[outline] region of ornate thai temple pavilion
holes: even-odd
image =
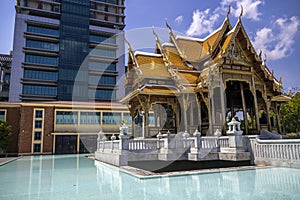
[[[192,133],[197,129],[204,135],[210,135],[221,132],[225,134],[228,122],[234,117],[241,122],[241,127],[245,134],[257,134],[262,129],[281,132],[281,126],[278,114],[280,103],[288,99],[281,94],[282,80],[277,80],[266,65],[266,60],[262,59],[262,52],[256,52],[245,30],[240,17],[233,28],[227,15],[226,19],[218,29],[203,39],[176,35],[170,26],[166,23],[169,30],[170,41],[163,44],[153,28],[153,33],[156,38],[156,48],[154,53],[135,51],[128,42],[129,49],[128,70],[126,78],[126,95],[120,102],[128,104],[132,118],[132,136],[146,138],[155,137],[159,131],[175,133],[185,131]]]

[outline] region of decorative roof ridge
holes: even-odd
[[[162,47],[168,46],[175,47],[175,45],[173,43],[165,42],[163,44],[162,42]]]
[[[145,56],[149,56],[161,58],[163,56],[160,54],[152,53],[148,52],[136,51],[134,52],[134,56],[142,55]]]
[[[179,35],[176,35],[175,39],[178,40],[176,39],[190,40],[200,42],[204,42],[204,40],[199,38],[192,37]]]

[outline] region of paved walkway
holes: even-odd
[[[15,160],[21,157],[3,157],[5,158],[0,158],[0,166],[6,164]]]

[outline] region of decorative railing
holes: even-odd
[[[206,136],[208,137],[202,137],[201,140],[201,148],[206,149],[210,149],[217,148],[218,146],[218,137],[212,137]]]
[[[227,136],[221,136],[223,137],[219,137],[218,142],[219,142],[219,146],[222,148],[229,148],[229,137]]]
[[[129,145],[129,151],[144,151],[142,152],[149,151],[154,151],[161,148],[163,145],[163,141],[161,141],[157,139],[148,139],[146,140],[130,140]]]
[[[300,140],[298,139],[292,140],[288,139],[276,140],[262,140],[256,139],[251,141],[251,144],[254,155],[256,161],[265,160],[278,160],[289,161],[294,162],[292,161],[300,162]]]

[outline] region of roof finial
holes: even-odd
[[[226,17],[228,18],[231,11],[231,7],[229,3],[228,7],[228,11]]]
[[[157,40],[157,34],[155,33],[154,26],[152,26],[152,31],[154,35],[156,38]]]
[[[169,28],[171,30],[172,29],[168,23],[168,21],[166,17],[165,19],[167,28]]]
[[[264,65],[266,65],[267,57],[266,52],[264,55]]]
[[[128,40],[127,40],[125,36],[124,37],[125,44],[126,42],[128,46],[128,50],[131,51],[133,50],[131,45]]]
[[[282,86],[282,76],[280,76],[280,78],[279,82]]]
[[[243,7],[241,3],[240,5],[241,9],[241,14],[240,12],[239,20],[243,15]]]
[[[259,57],[261,60],[262,58],[262,50],[260,48]]]

